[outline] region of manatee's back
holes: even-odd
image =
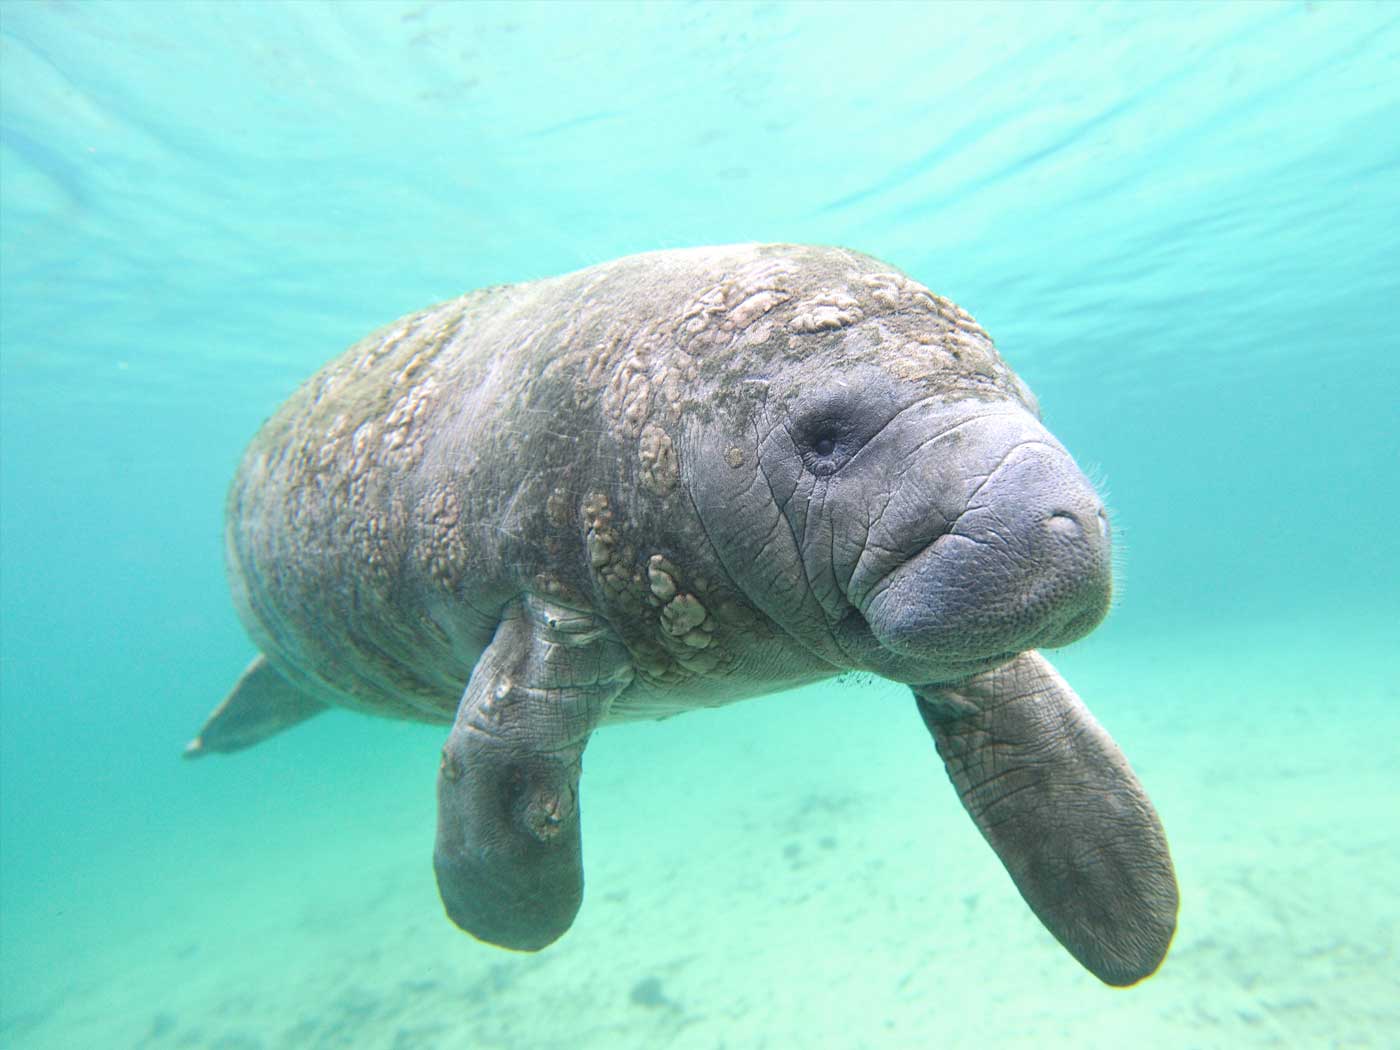
[[[691,250],[636,257],[543,281],[484,289],[411,315],[366,338],[305,383],[260,430],[246,451],[228,496],[226,542],[230,582],[241,618],[255,643],[290,683],[319,700],[382,715],[450,722],[476,659],[491,639],[502,607],[547,572],[564,589],[584,595],[592,585],[581,534],[571,517],[583,493],[633,484],[636,435],[599,422],[600,413],[621,413],[637,384],[625,385],[630,341],[657,312],[657,288],[687,287],[708,272],[706,253]],[[627,458],[614,446],[620,432],[630,445]]]
[[[462,623],[459,611],[438,608],[422,594],[422,580],[450,569],[417,552],[422,485],[420,468],[432,439],[445,425],[444,415],[476,412],[473,377],[489,369],[492,348],[475,335],[476,322],[498,310],[509,289],[479,291],[410,316],[364,339],[305,383],[260,430],[246,451],[229,492],[226,520],[228,570],[238,612],[253,639],[284,676],[319,699],[384,715],[439,721],[449,719],[484,640]],[[427,509],[428,524],[451,530],[458,508],[445,505]]]

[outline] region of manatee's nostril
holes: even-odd
[[[1101,507],[1097,513],[1097,522],[1100,536],[1105,539],[1109,536],[1110,526],[1106,511]]]
[[[1046,528],[1053,533],[1060,535],[1066,538],[1073,538],[1079,536],[1082,532],[1080,522],[1074,515],[1067,511],[1056,511],[1047,516],[1045,523]]]

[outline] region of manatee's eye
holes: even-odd
[[[842,370],[813,381],[781,404],[783,436],[800,458],[805,473],[821,478],[830,477],[842,472],[858,457],[862,449],[908,402],[908,395],[896,389],[891,378],[882,371],[861,366]]]
[[[807,470],[819,476],[828,476],[834,473],[849,457],[854,450],[854,443],[850,425],[843,419],[829,415],[801,424],[795,429],[794,438]]]

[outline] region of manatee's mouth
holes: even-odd
[[[1057,627],[1048,628],[1041,639],[1036,640],[1027,648],[1044,649],[1052,649],[1066,646],[1092,632],[1105,618],[1112,601],[1111,589],[1104,594],[1103,604],[1085,610]]]
[[[978,675],[1009,663],[1021,654],[1021,650],[1012,650],[976,657],[965,658],[957,657],[941,657],[937,662],[938,676],[941,680],[956,681]],[[923,655],[928,654],[914,654],[896,651],[900,656]]]
[[[956,543],[936,543],[889,577],[861,610],[874,638],[884,647],[899,655],[932,659],[954,671],[969,668],[969,673],[999,665],[1028,649],[1064,647],[1093,630],[1106,615],[1112,594],[1107,550],[1085,559],[1014,559],[973,546],[965,551]],[[1085,571],[1063,570],[1066,562],[1072,567],[1082,560],[1097,562]]]

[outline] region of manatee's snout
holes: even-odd
[[[1104,505],[1071,456],[1028,415],[1011,426],[988,426],[956,452],[962,460],[964,504],[933,511],[944,519],[941,534],[892,573],[869,599],[865,614],[878,641],[895,652],[946,660],[950,667],[996,660],[1029,649],[1065,645],[1091,631],[1106,615],[1111,599],[1111,531]]]

